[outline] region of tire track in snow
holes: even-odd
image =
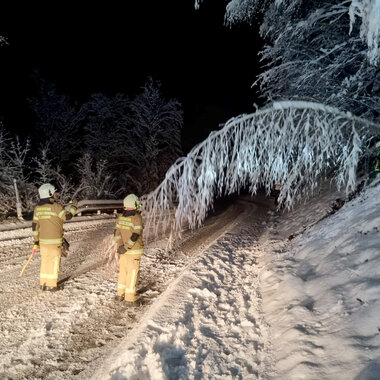
[[[140,322],[142,316],[156,298],[181,271],[189,262],[193,262],[198,252],[190,249],[194,245],[209,245],[224,232],[228,225],[224,218],[224,214],[233,220],[240,214],[240,207],[235,207],[208,221],[204,228],[189,234],[187,239],[177,245],[177,250],[171,255],[162,255],[162,250],[153,247],[149,248],[141,269],[145,271],[139,291],[143,292],[141,305],[130,308],[124,303],[115,303],[114,296],[118,273],[101,267],[103,256],[96,250],[101,244],[103,238],[112,232],[113,223],[105,222],[98,231],[94,229],[86,232],[76,231],[68,232],[74,253],[62,261],[60,280],[68,277],[64,284],[64,290],[56,293],[41,292],[38,287],[39,259],[33,260],[25,276],[19,280],[18,274],[27,256],[24,243],[13,249],[19,254],[14,256],[16,267],[8,266],[7,280],[0,283],[1,290],[8,290],[0,299],[0,310],[2,345],[2,351],[0,357],[0,378],[23,379],[58,379],[77,378],[88,379],[86,371],[111,350],[120,339],[128,335]],[[2,262],[8,265],[10,258],[4,254]],[[154,282],[157,286],[154,292],[149,285]]]
[[[143,319],[140,325],[122,344],[124,350],[116,349],[104,368],[90,377],[94,379],[117,378],[148,378],[161,379],[192,378],[199,379],[211,376],[216,379],[233,378],[250,379],[265,378],[265,369],[268,365],[269,339],[261,308],[260,286],[256,264],[256,242],[266,222],[267,211],[254,206],[233,224],[234,226],[211,246],[180,275],[158,299]],[[112,360],[112,356],[116,356],[118,351],[118,360]]]

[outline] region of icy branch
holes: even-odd
[[[269,107],[248,115],[243,115],[229,120],[223,129],[212,132],[208,138],[192,149],[187,156],[179,159],[169,169],[163,182],[152,192],[143,197],[144,214],[147,228],[157,234],[170,225],[171,231],[178,231],[186,225],[193,229],[199,227],[204,220],[216,197],[235,193],[248,186],[251,194],[255,194],[259,187],[264,187],[269,195],[274,181],[281,181],[283,185],[279,199],[289,209],[294,203],[311,195],[323,177],[331,171],[338,188],[344,186],[348,193],[355,188],[356,168],[363,149],[363,142],[368,134],[379,134],[380,126],[337,109],[316,103],[288,101],[275,103]],[[166,217],[174,210],[174,221]]]
[[[380,52],[379,48],[380,36],[380,0],[352,0],[349,11],[350,17],[350,34],[357,15],[362,21],[360,32],[361,38],[366,41],[369,49],[368,53],[368,57],[371,63],[375,65],[379,64]]]

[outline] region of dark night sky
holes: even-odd
[[[194,0],[150,1],[139,0],[98,4],[83,1],[78,9],[79,2],[38,2],[44,4],[20,5],[10,9],[2,9],[0,16],[0,34],[7,38],[9,45],[0,48],[1,103],[0,114],[7,128],[21,135],[26,133],[35,120],[27,102],[28,97],[36,95],[30,75],[37,69],[44,78],[55,84],[59,92],[69,95],[73,100],[84,101],[93,93],[101,92],[111,96],[119,92],[132,96],[140,90],[149,75],[162,83],[162,90],[165,96],[178,99],[183,105],[185,121],[183,136],[185,150],[203,139],[221,123],[238,114],[252,112],[254,102],[259,103],[251,86],[259,70],[257,52],[260,47],[258,33],[255,27],[244,26],[228,28],[223,25],[225,0],[205,0],[199,10],[194,10]]]

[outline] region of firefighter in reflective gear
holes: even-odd
[[[123,213],[117,219],[114,238],[118,246],[119,260],[119,274],[117,292],[117,300],[132,302],[136,301],[136,287],[140,266],[140,260],[143,253],[143,224],[140,210],[141,204],[137,196],[133,194],[129,194],[123,201],[124,209]]]
[[[57,197],[57,193],[55,187],[50,184],[44,184],[38,189],[40,200],[34,211],[32,228],[35,244],[40,246],[41,259],[40,278],[40,286],[42,290],[59,290],[57,285],[60,266],[61,254],[61,248],[64,240],[63,235],[63,221],[71,219],[77,210],[74,205],[70,205],[68,210],[56,201]]]

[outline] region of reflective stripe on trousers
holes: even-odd
[[[61,250],[60,246],[47,244],[48,245],[40,244],[41,261],[40,276],[40,285],[43,285],[51,287],[56,287],[57,285],[59,273],[61,256]]]
[[[137,285],[140,263],[141,254],[120,254],[119,264],[120,268],[119,273],[117,292],[118,296],[124,296],[124,300],[132,302],[136,300],[136,285]]]

